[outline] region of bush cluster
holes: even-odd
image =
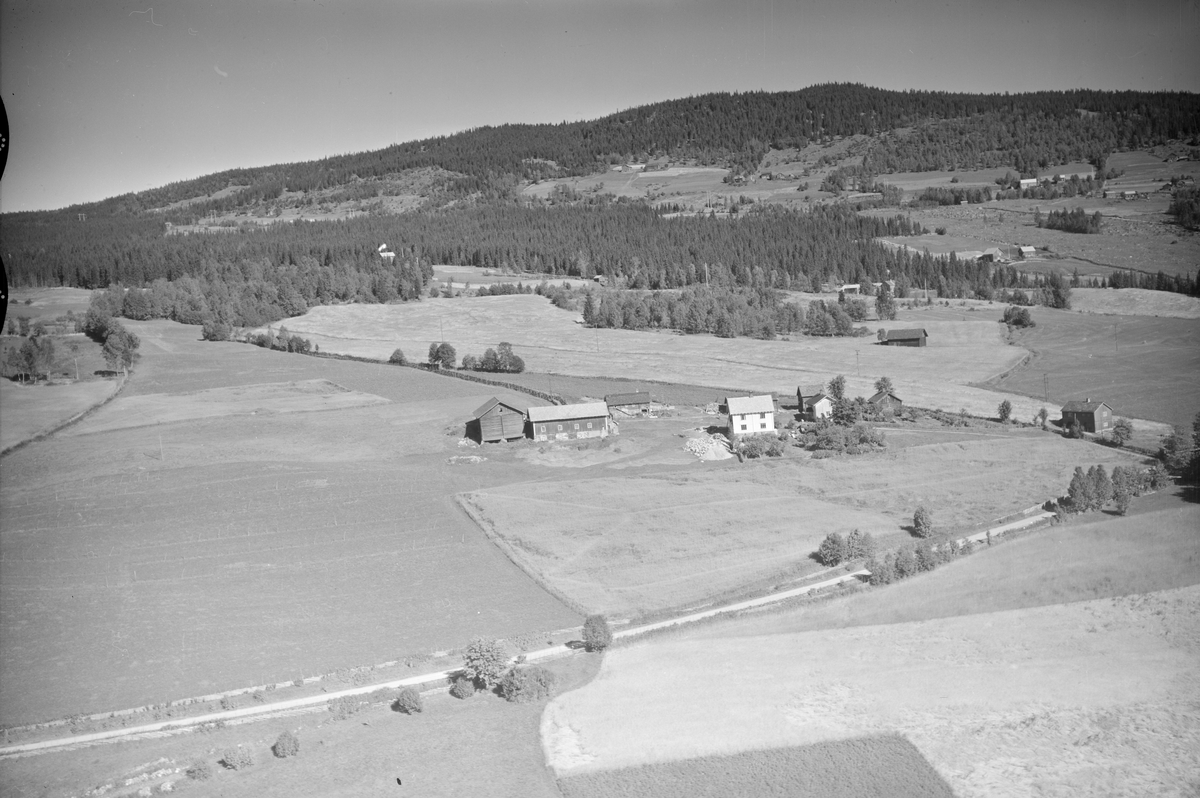
[[[593,614],[586,618],[582,629],[584,646],[588,652],[603,651],[611,644],[613,636],[606,617],[601,614]]]
[[[461,369],[498,373],[522,373],[525,369],[525,362],[513,352],[511,343],[501,342],[496,349],[488,348],[482,356],[467,355],[462,358]]]
[[[763,456],[776,457],[782,456],[786,446],[779,437],[772,437],[768,435],[749,435],[741,438],[737,446],[737,451],[747,458],[756,459]]]
[[[872,557],[875,552],[875,542],[870,534],[856,529],[844,539],[838,532],[830,533],[822,542],[818,550],[817,555],[822,564],[832,567],[848,561]]]
[[[298,755],[300,750],[300,741],[296,734],[289,730],[286,730],[279,735],[272,747],[273,754],[278,758],[286,758]]]
[[[455,679],[453,684],[450,689],[450,693],[454,698],[465,699],[472,697],[476,691],[475,683],[473,679],[465,676],[460,676]]]
[[[488,690],[497,683],[505,672],[509,657],[501,641],[475,637],[467,646],[464,655],[463,675],[475,682],[476,686]]]
[[[248,749],[241,747],[233,747],[224,750],[222,753],[221,762],[227,769],[236,770],[240,770],[248,767],[254,764],[254,759],[252,754]]]
[[[826,451],[855,455],[887,448],[886,439],[882,432],[867,422],[858,422],[848,426],[842,426],[837,424],[821,423],[816,430],[806,434],[805,441],[813,451]]]
[[[1165,486],[1169,480],[1167,472],[1159,463],[1149,469],[1121,466],[1114,467],[1111,476],[1102,465],[1091,466],[1086,472],[1080,467],[1076,467],[1066,497],[1059,503],[1067,512],[1078,513],[1101,510],[1110,502],[1115,503],[1117,511],[1124,516],[1132,499],[1152,490],[1157,490]]]
[[[186,769],[185,774],[188,779],[198,781],[205,781],[213,777],[213,769],[210,763],[204,760],[197,759]]]
[[[397,711],[410,715],[419,713],[423,711],[423,700],[419,691],[414,686],[407,686],[402,688],[393,703],[393,708]]]
[[[955,539],[947,539],[935,544],[930,540],[926,539],[915,545],[905,547],[895,552],[888,552],[880,556],[871,556],[863,566],[870,571],[869,584],[874,585],[883,585],[906,578],[922,571],[928,571],[969,551],[971,544],[962,545]]]
[[[246,341],[257,346],[277,351],[305,354],[312,352],[314,348],[310,340],[289,333],[285,327],[281,327],[278,335],[274,334],[269,326],[266,332],[248,336]]]
[[[500,693],[505,700],[515,703],[527,703],[547,698],[552,694],[556,679],[552,672],[540,666],[524,666],[510,669],[499,682]]]
[[[344,720],[356,714],[362,709],[363,705],[361,701],[355,696],[344,696],[332,700],[328,702],[329,712],[333,715],[335,720]]]
[[[1004,312],[1001,322],[1011,327],[1026,328],[1036,326],[1036,323],[1032,318],[1028,308],[1015,305],[1010,305]],[[1028,304],[1028,299],[1023,293],[1018,290],[1018,292],[1024,300],[1024,304]]]

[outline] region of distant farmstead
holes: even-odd
[[[526,423],[528,408],[493,397],[473,413],[479,428],[479,438],[481,442],[497,442],[526,437]]]
[[[1113,416],[1112,409],[1104,402],[1094,402],[1089,398],[1082,401],[1070,401],[1062,407],[1062,427],[1066,429],[1076,422],[1086,432],[1096,433],[1111,429],[1113,425]]]
[[[774,432],[775,426],[775,404],[771,394],[741,397],[728,397],[726,401],[729,423],[728,427],[730,436],[749,435]]]
[[[528,412],[533,440],[538,441],[564,440],[606,437],[610,432],[608,406],[603,402],[585,403],[537,407],[531,407]]]
[[[885,335],[881,340],[882,345],[897,346],[923,347],[927,346],[927,334],[925,329],[921,328],[905,329],[886,330]]]
[[[632,392],[611,394],[605,396],[605,402],[609,409],[616,409],[629,414],[650,414],[651,396],[648,392]]]

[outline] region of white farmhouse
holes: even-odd
[[[768,433],[772,433],[775,428],[774,412],[775,408],[772,396],[768,394],[742,397],[727,397],[726,402],[729,421],[728,429],[730,437]]]

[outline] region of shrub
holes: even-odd
[[[233,748],[229,748],[222,752],[221,762],[227,769],[236,770],[241,770],[254,764],[253,756],[249,750],[240,746]]]
[[[931,511],[922,505],[917,508],[914,514],[913,523],[914,530],[917,535],[922,538],[928,538],[933,534],[934,528]]]
[[[419,713],[423,711],[423,701],[420,693],[414,686],[407,686],[401,689],[392,706],[397,711],[410,715]]]
[[[450,694],[456,698],[465,699],[472,697],[476,691],[475,683],[473,679],[465,676],[458,676],[450,689]]]
[[[1019,307],[1015,305],[1011,305],[1005,310],[1001,322],[1013,327],[1027,328],[1037,326],[1031,317],[1030,311],[1024,307]]]
[[[587,651],[602,651],[610,645],[613,638],[611,630],[605,616],[601,614],[596,614],[587,616],[583,626],[583,641]]]
[[[845,560],[847,549],[845,540],[838,533],[834,532],[827,535],[820,545],[818,552],[818,557],[823,564],[829,567],[836,566]]]
[[[204,760],[197,759],[186,769],[185,774],[188,779],[198,781],[205,781],[213,777],[213,769],[210,763]]]
[[[1122,446],[1132,438],[1133,434],[1133,426],[1131,420],[1124,418],[1117,418],[1114,423],[1111,435],[1113,440],[1117,445]]]
[[[397,348],[393,352],[389,358],[388,362],[391,364],[400,365],[407,365],[408,361],[401,349]]]
[[[516,667],[508,671],[501,680],[499,685],[501,694],[508,702],[527,703],[543,699],[551,695],[555,682],[555,676],[551,671],[539,666]]]
[[[767,442],[758,435],[745,437],[739,442],[739,450],[744,457],[753,459],[761,457],[767,450]]]
[[[914,554],[916,559],[917,567],[920,571],[930,571],[935,569],[938,564],[938,557],[929,540],[923,540],[915,549]]]
[[[768,442],[765,453],[769,457],[778,457],[782,456],[785,450],[785,444],[782,440],[776,439]]]
[[[329,712],[333,714],[335,720],[344,720],[358,713],[361,709],[361,704],[358,698],[353,696],[344,696],[333,700],[328,703]]]
[[[906,578],[914,574],[919,570],[919,566],[914,549],[910,547],[905,547],[896,554],[894,562],[895,574],[897,579],[901,579]]]
[[[890,556],[886,555],[882,557],[873,557],[867,560],[864,566],[870,573],[868,580],[872,586],[886,585],[894,581],[896,577],[893,560]]]
[[[277,758],[286,758],[298,755],[300,750],[300,741],[296,734],[288,729],[281,733],[272,747],[272,751]]]
[[[469,643],[465,652],[463,674],[476,682],[478,686],[487,689],[495,685],[504,673],[508,660],[508,656],[500,640],[487,640],[481,637],[476,637]]]
[[[1006,399],[998,405],[998,418],[1001,423],[1006,423],[1010,420],[1012,411],[1012,404],[1010,400]]]
[[[202,339],[208,341],[225,341],[229,340],[232,334],[232,328],[227,324],[210,319],[205,322],[202,327]]]

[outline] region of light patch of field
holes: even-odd
[[[110,397],[121,384],[115,380],[93,380],[54,385],[39,384],[24,386],[5,380],[0,380],[0,450],[4,450],[45,433]]]
[[[679,606],[736,588],[765,574],[814,565],[808,558],[828,533],[836,531],[846,537],[856,527],[878,538],[897,537],[897,524],[872,509],[853,509],[808,496],[797,496],[790,490],[722,479],[701,478],[693,481],[630,478],[512,485],[471,493],[461,498],[478,520],[509,549],[526,570],[536,574],[588,611],[627,615]]]
[[[871,396],[876,377],[889,375],[905,403],[990,416],[1004,397],[1013,402],[1015,418],[1032,418],[1042,404],[1026,398],[970,387],[967,383],[987,380],[1012,368],[1028,353],[1003,341],[999,305],[989,314],[927,317],[918,325],[904,312],[897,321],[870,325],[886,327],[925,326],[931,335],[928,348],[879,347],[874,337],[821,339],[800,336],[793,340],[722,339],[707,335],[687,336],[670,332],[589,329],[582,325],[580,314],[561,311],[539,296],[521,295],[388,305],[321,306],[282,323],[320,346],[321,350],[385,360],[396,346],[418,359],[424,356],[431,341],[447,340],[462,354],[479,354],[501,341],[510,341],[530,371],[596,377],[618,374],[625,378],[720,386],[794,394],[797,385],[824,383],[836,374],[846,374],[849,395]]]
[[[78,314],[86,314],[92,292],[86,289],[59,287],[52,288],[15,288],[11,290],[9,298],[8,314],[12,316],[27,316],[34,318],[53,319],[72,311]]]
[[[1168,292],[1143,289],[1090,289],[1078,288],[1072,290],[1071,299],[1072,309],[1078,312],[1107,315],[1130,316],[1150,316],[1200,319],[1200,298]]]
[[[68,431],[68,435],[80,435],[119,429],[227,416],[305,412],[345,409],[387,403],[385,398],[348,389],[326,380],[307,380],[287,383],[272,383],[212,389],[186,394],[145,394],[119,399]]]
[[[559,776],[739,751],[816,743],[879,733],[901,733],[916,746],[959,796],[1182,794],[1192,787],[1200,770],[1200,713],[1195,706],[1195,686],[1200,676],[1200,588],[1191,587],[1155,594],[894,625],[725,639],[651,641],[610,650],[595,681],[553,701],[542,716],[542,739],[548,762]],[[667,685],[720,685],[699,702],[693,689],[663,689]]]

